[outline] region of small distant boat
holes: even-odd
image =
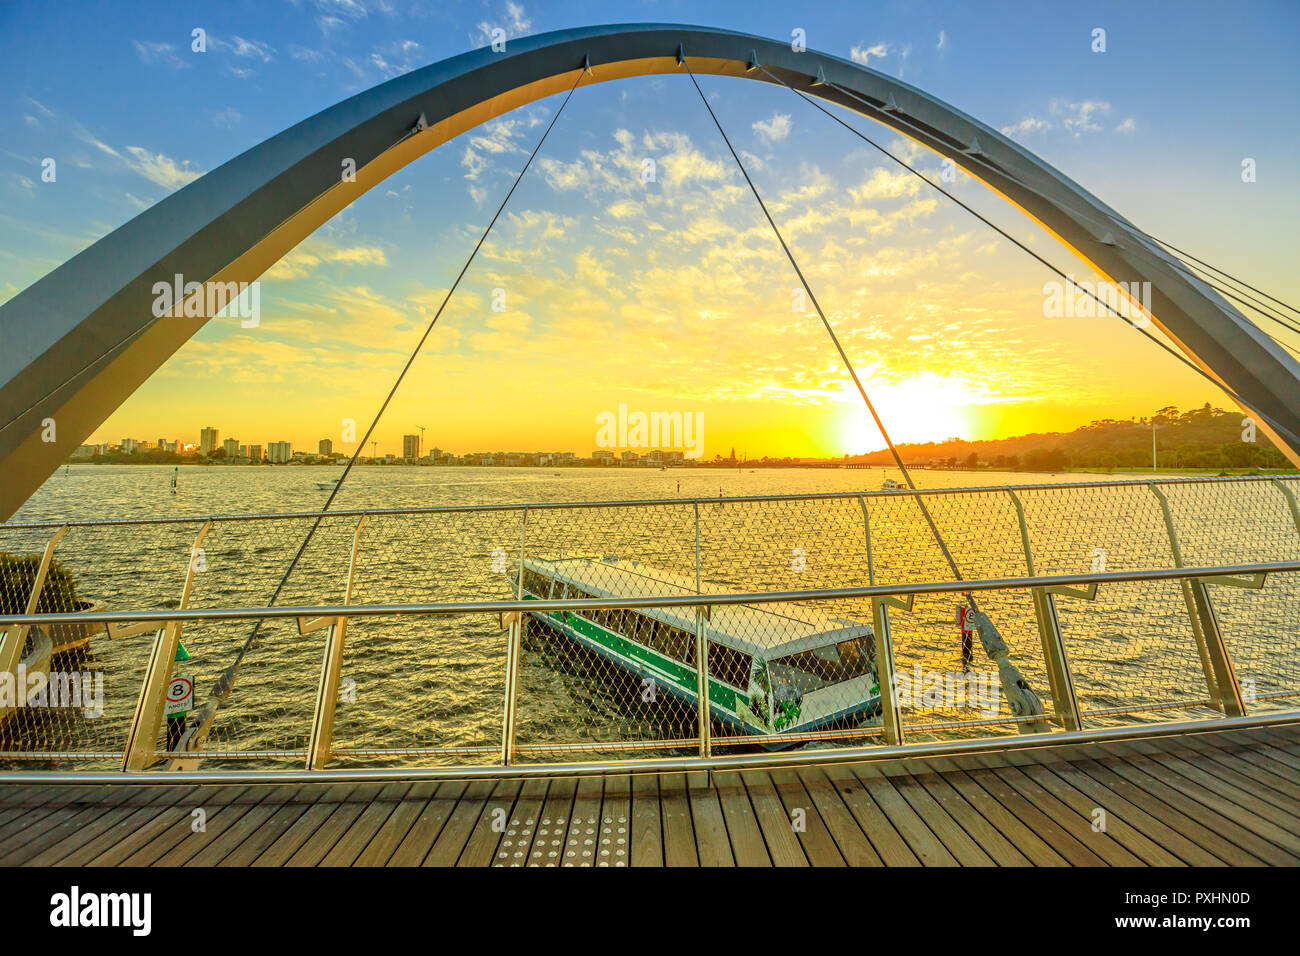
[[[316,487],[321,490],[333,490],[338,484],[340,479],[337,478],[316,482]]]
[[[906,486],[902,483],[892,478],[886,478],[883,482],[881,488],[883,490],[896,490],[905,489]]]
[[[766,736],[806,732],[848,720],[866,721],[881,713],[873,628],[868,623],[828,617],[812,609],[783,603],[756,606],[715,606],[706,625],[709,648],[709,705],[713,718],[744,734]],[[535,619],[638,678],[648,678],[673,695],[694,704],[697,699],[696,612],[686,608],[651,608],[646,609],[534,612]],[[621,595],[696,595],[695,580],[669,571],[608,556],[602,558],[526,559],[524,565],[522,594],[525,600],[606,598]],[[769,750],[789,746],[789,740],[762,744]]]

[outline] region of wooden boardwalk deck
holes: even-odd
[[[0,865],[373,866],[603,865],[612,866],[916,866],[1294,865],[1300,862],[1300,723],[1280,722],[1269,726],[936,758],[916,757],[777,771],[643,775],[549,779],[237,786],[0,787]],[[1097,807],[1105,811],[1105,831],[1093,830]],[[202,833],[191,827],[199,808],[206,816]]]

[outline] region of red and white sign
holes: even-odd
[[[191,677],[187,675],[175,675],[170,681],[167,692],[164,711],[166,716],[171,716],[188,713],[192,709],[193,695],[193,682]]]
[[[963,604],[957,606],[956,622],[964,635],[969,634],[975,629],[975,621],[973,612],[968,605]]]

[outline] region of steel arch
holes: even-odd
[[[470,128],[530,102],[566,90],[587,65],[593,82],[682,71],[681,51],[695,72],[775,82],[756,63],[796,88],[886,125],[944,156],[984,182],[1114,282],[1150,281],[1154,320],[1190,359],[1293,434],[1300,434],[1300,364],[1208,286],[1193,277],[1120,215],[1043,161],[988,126],[904,82],[838,57],[723,29],[665,24],[621,24],[570,29],[509,41],[506,51],[474,50],[387,81],[290,127],[175,192],[43,277],[0,308],[0,520],[6,520],[116,408],[206,322],[206,318],[152,318],[153,284],[178,274],[197,282],[252,281],[329,218],[398,169]],[[1299,465],[1300,453],[1262,421],[1259,426]],[[340,181],[342,159],[356,160],[356,182]],[[57,441],[42,441],[42,420],[57,421]],[[853,98],[830,84],[851,90],[867,102]]]

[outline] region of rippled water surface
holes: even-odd
[[[343,601],[354,539],[353,603],[471,601],[509,597],[503,568],[515,566],[520,551],[542,558],[606,555],[689,574],[726,590],[794,590],[866,584],[871,567],[879,583],[949,580],[953,576],[911,497],[876,494],[887,471],[852,469],[629,470],[364,466],[354,469],[333,510],[604,501],[658,500],[651,506],[483,511],[323,519],[276,603],[305,605]],[[340,761],[386,763],[400,758],[365,750],[420,749],[408,762],[487,760],[500,745],[505,638],[494,615],[355,619],[348,625],[335,745]],[[1019,492],[1037,574],[1087,572],[1101,559],[1110,571],[1170,566],[1172,556],[1158,497],[1140,483],[1120,488],[1060,488],[1092,477],[919,471],[919,487],[977,489],[927,500],[964,578],[1024,576],[1028,571],[1013,496],[977,488],[1031,480],[1043,486]],[[79,594],[119,610],[176,606],[195,541],[202,532],[191,607],[263,607],[315,522],[307,517],[254,521],[197,521],[71,528],[55,552],[78,580]],[[1180,585],[1167,582],[1104,586],[1093,600],[1055,598],[1079,700],[1092,725],[1205,714],[1206,683]],[[184,518],[319,510],[329,493],[316,487],[342,468],[182,466],[172,495],[172,466],[75,466],[52,477],[10,523],[132,518]],[[554,759],[557,749],[693,736],[694,715],[667,696],[645,701],[643,688],[610,666],[531,625],[519,672],[519,739],[527,757]],[[300,634],[294,621],[266,624],[241,660],[235,690],[221,712],[208,747],[217,752],[258,753],[305,748],[320,672],[324,630]],[[1276,484],[1256,481],[1166,486],[1186,565],[1300,560],[1300,538]],[[1296,689],[1300,599],[1293,578],[1274,577],[1262,591],[1215,587],[1215,607],[1240,675],[1261,696]],[[104,674],[104,716],[22,714],[5,749],[121,751],[152,635],[109,642],[100,633],[83,668]],[[896,665],[903,673],[960,671],[954,596],[918,598],[911,610],[891,612]],[[1029,594],[1000,591],[981,598],[1028,681],[1049,697],[1041,642]],[[187,625],[183,637],[200,700],[252,633],[246,621]],[[38,553],[54,529],[0,528],[0,551]],[[916,737],[936,732],[929,724],[976,717],[971,708],[904,711]],[[718,496],[837,493],[848,497],[776,502],[719,502]],[[869,603],[844,601],[818,607],[831,616],[870,622]],[[1111,711],[1171,702],[1184,710],[1115,715]],[[975,669],[995,670],[977,649]],[[1014,723],[978,732],[1015,732]]]

